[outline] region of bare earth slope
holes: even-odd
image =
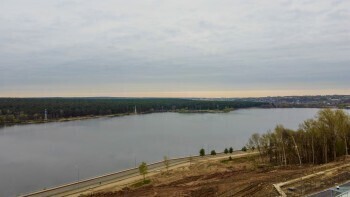
[[[142,186],[130,185],[123,188],[109,188],[93,193],[85,195],[90,197],[115,196],[279,196],[272,184],[283,182],[310,174],[316,171],[320,171],[334,167],[344,163],[343,161],[336,163],[318,166],[305,165],[301,167],[297,166],[274,167],[259,164],[260,159],[255,156],[235,159],[231,161],[227,160],[215,161],[204,161],[193,164],[190,166],[185,166],[171,170],[168,172],[164,171],[157,175],[150,177],[151,182]]]

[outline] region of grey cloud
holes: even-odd
[[[273,89],[283,87],[298,89],[303,84],[312,88],[327,84],[333,88],[344,88],[350,80],[345,74],[350,72],[350,8],[350,2],[325,0],[317,1],[236,1],[147,1],[81,1],[75,0],[55,1],[51,0],[45,1],[35,0],[30,2],[22,0],[14,0],[1,3],[0,12],[0,92],[10,88],[22,86],[29,92],[39,86],[79,88],[93,86],[121,86],[125,89],[132,88],[138,84],[159,90],[167,90],[166,86],[172,86],[174,90],[187,89],[183,86],[201,89],[208,87],[207,91],[211,91],[213,87],[228,90],[236,90],[241,88],[258,89]]]

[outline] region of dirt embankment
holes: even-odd
[[[250,156],[252,157],[235,159],[231,161],[227,160],[215,161],[206,161],[175,169],[150,177],[151,183],[140,187],[129,186],[122,189],[118,188],[109,188],[99,192],[87,195],[85,196],[94,197],[127,196],[236,196],[279,196],[272,184],[282,182],[304,176],[313,172],[330,168],[338,165],[340,163],[336,163],[320,166],[305,165],[301,167],[297,166],[281,166],[277,167],[265,165],[261,165],[259,158],[255,156]]]

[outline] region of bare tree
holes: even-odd
[[[301,165],[304,163],[321,164],[336,160],[337,157],[344,155],[345,157],[349,154],[348,150],[350,137],[350,115],[342,110],[323,109],[319,111],[316,117],[305,121],[300,125],[298,130],[291,130],[283,127],[283,125],[277,125],[273,131],[261,135],[256,133],[251,136],[247,144],[249,148],[255,147],[259,152],[260,157],[263,162],[263,158],[269,158],[269,161],[278,165],[297,164]]]

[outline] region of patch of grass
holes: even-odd
[[[231,162],[233,160],[231,156],[227,159],[223,160],[222,160],[219,162],[226,164],[229,162]]]
[[[221,163],[227,164],[229,161],[230,160],[220,160]]]
[[[232,160],[234,164],[235,163],[242,163],[249,162],[253,162],[257,159],[259,159],[258,156],[252,155],[250,156],[248,156],[239,158],[235,158]]]
[[[216,167],[220,165],[216,162],[212,162],[207,164],[207,168],[214,167]]]
[[[136,183],[132,185],[131,186],[135,188],[137,188],[148,184],[151,183],[151,180],[147,179],[145,180],[143,180]]]

